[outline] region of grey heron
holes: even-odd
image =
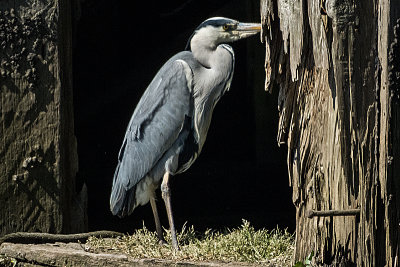
[[[184,172],[192,165],[202,150],[210,124],[213,111],[215,106],[225,92],[229,89],[233,75],[235,58],[232,47],[226,44],[241,39],[251,36],[259,32],[261,28],[260,24],[254,23],[241,23],[232,19],[220,17],[215,17],[206,20],[199,25],[189,39],[186,50],[178,53],[170,59],[163,65],[149,85],[137,105],[131,118],[118,157],[118,164],[115,171],[110,200],[110,208],[113,214],[122,217],[131,214],[136,207],[150,202],[155,222],[157,234],[160,242],[165,242],[159,218],[155,200],[155,190],[161,185],[162,197],[165,203],[171,234],[172,247],[179,250],[171,205],[170,176]]]

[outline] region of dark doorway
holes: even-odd
[[[150,1],[99,1],[88,1],[81,2],[74,37],[74,91],[75,131],[78,142],[79,165],[78,186],[87,185],[89,201],[88,206],[89,230],[109,229],[124,232],[131,232],[142,225],[143,220],[148,228],[155,229],[150,206],[138,207],[130,217],[122,219],[112,216],[109,210],[109,197],[114,169],[117,162],[117,156],[128,122],[137,102],[157,71],[167,59],[184,48],[188,38],[197,25],[208,17],[221,16],[231,17],[243,21],[259,21],[259,0],[249,1],[242,0],[208,1],[187,0],[174,2],[160,1],[159,5]],[[272,95],[262,92],[265,76],[263,71],[264,47],[257,36],[250,39],[233,44],[236,59],[235,73],[230,91],[224,96],[216,107],[207,140],[201,155],[189,170],[173,179],[172,190],[176,224],[179,229],[186,221],[197,229],[233,227],[240,226],[242,218],[249,220],[255,227],[273,228],[277,225],[294,231],[295,219],[294,207],[291,201],[291,189],[288,185],[286,162],[286,149],[278,147],[276,142],[277,124],[277,89]],[[159,208],[163,225],[168,226],[163,203],[160,196]],[[261,110],[255,105],[262,105]]]

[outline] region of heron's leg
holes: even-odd
[[[166,244],[166,242],[163,236],[163,232],[162,230],[160,221],[157,208],[155,199],[154,195],[150,197],[150,202],[153,213],[154,218],[156,227],[157,234],[160,244]]]
[[[165,172],[161,186],[162,196],[163,200],[164,200],[167,212],[170,227],[172,243],[172,247],[177,250],[179,250],[179,248],[176,235],[176,231],[175,229],[173,216],[171,204],[171,193],[169,185],[169,177],[170,177],[168,172]]]

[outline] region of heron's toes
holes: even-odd
[[[169,244],[163,239],[159,239],[158,244],[159,242],[159,245],[163,246]]]

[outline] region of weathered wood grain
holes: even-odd
[[[49,243],[64,242],[86,242],[89,237],[93,237],[112,238],[118,237],[124,235],[121,233],[111,231],[107,231],[103,230],[104,231],[98,231],[85,233],[67,234],[59,234],[39,233],[21,232],[11,233],[4,236],[0,238],[0,244],[7,242],[8,243],[35,244]]]
[[[76,144],[73,127],[72,94],[71,33],[69,1],[60,0],[56,1],[43,0],[15,1],[0,1],[0,144],[0,235],[18,231],[34,231],[55,233],[77,231],[84,231],[84,207],[77,206],[74,180],[77,166]],[[81,198],[84,203],[85,196]]]
[[[297,209],[295,260],[303,260],[313,251],[315,265],[395,266],[399,260],[399,243],[400,194],[398,162],[400,146],[398,84],[395,77],[400,77],[396,55],[400,54],[396,39],[396,21],[400,14],[400,1],[314,0],[295,1],[279,0],[261,0],[261,15],[266,46],[266,90],[278,83],[280,90],[278,104],[280,115],[278,135],[278,144],[287,144],[288,152],[287,160],[290,180],[293,191],[293,202]],[[334,210],[344,214],[346,210],[360,210],[359,216],[306,216],[309,210],[325,211]]]

